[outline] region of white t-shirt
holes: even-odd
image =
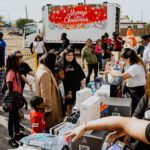
[[[34,49],[35,47],[35,51],[37,54],[41,54],[44,53],[43,47],[44,45],[43,41],[39,41],[39,42],[34,41],[33,43]]]
[[[143,66],[138,64],[134,64],[134,65],[129,66],[128,70],[125,72],[128,73],[132,76],[132,78],[128,78],[127,81],[127,82],[126,86],[129,87],[134,87],[141,86],[145,85],[146,81],[145,71],[144,70]]]
[[[146,64],[150,63],[150,41],[147,46],[146,45],[144,51],[143,56],[143,60],[145,64]]]

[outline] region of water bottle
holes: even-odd
[[[99,89],[101,86],[101,81],[100,77],[96,77],[95,80],[95,85],[96,89]]]

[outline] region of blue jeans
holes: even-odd
[[[98,54],[100,55],[97,55],[97,57],[99,64],[99,70],[102,70],[102,54]]]
[[[0,70],[0,95],[2,95],[2,90],[4,82],[5,74],[5,70]]]

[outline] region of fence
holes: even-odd
[[[141,36],[145,34],[150,33],[150,28],[146,28],[144,29],[132,29],[135,36]],[[127,30],[129,29],[123,28],[121,29],[120,30],[120,35],[122,36],[126,36]]]
[[[34,60],[34,69],[36,72],[37,68],[37,54],[35,52],[34,54],[28,53],[23,53],[22,55],[27,57],[22,60],[25,61],[33,58]],[[5,70],[5,67],[0,67],[0,71],[3,70]]]

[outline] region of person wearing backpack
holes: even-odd
[[[0,32],[0,98],[2,95],[2,87],[3,85],[5,72],[4,68],[5,64],[5,53],[6,43],[3,39],[3,34],[4,33]]]

